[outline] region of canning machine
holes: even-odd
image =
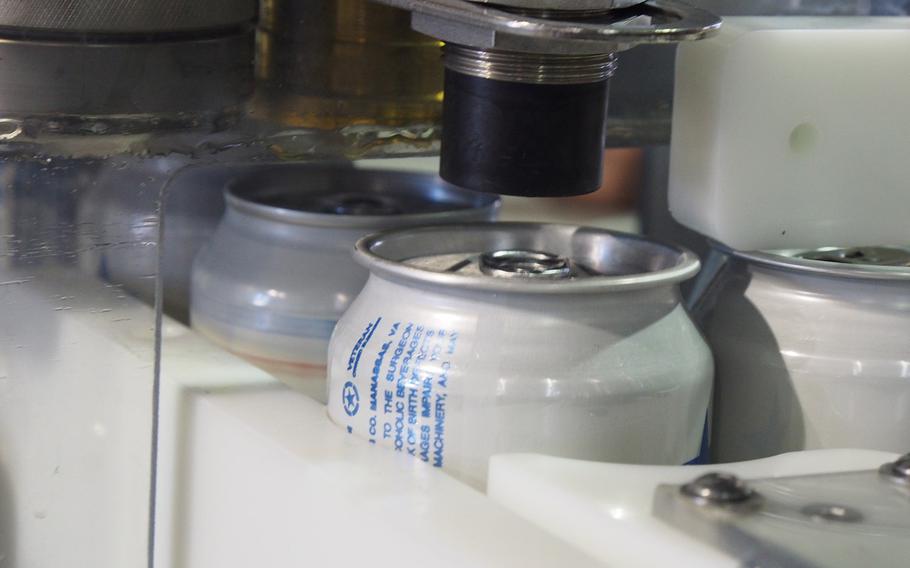
[[[0,567],[191,568],[262,566],[903,566],[910,550],[910,260],[906,181],[909,22],[906,2],[886,0],[477,0],[0,0]],[[594,201],[549,200],[590,194],[619,171],[629,171],[639,194],[637,211],[620,218]]]

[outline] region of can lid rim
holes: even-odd
[[[501,206],[501,198],[490,194],[479,194],[450,185],[429,174],[417,172],[307,164],[303,165],[275,165],[272,171],[280,176],[297,177],[326,175],[379,180],[395,185],[394,194],[417,193],[416,187],[430,188],[452,198],[452,208],[433,211],[376,215],[343,215],[297,209],[259,203],[244,193],[256,193],[256,188],[249,189],[256,176],[245,176],[229,181],[225,189],[225,198],[229,208],[242,213],[291,225],[353,229],[378,229],[419,225],[425,222],[439,223],[447,221],[454,222],[491,217]],[[386,191],[365,186],[362,192],[367,193]],[[462,207],[454,207],[457,200],[462,200]]]
[[[738,259],[754,264],[799,273],[804,273],[843,278],[877,280],[905,281],[910,280],[910,267],[879,265],[846,264],[827,261],[802,258],[794,256],[814,249],[796,249],[761,251],[737,251],[720,246],[727,253]]]
[[[670,286],[691,278],[699,271],[701,264],[696,254],[685,248],[636,235],[606,229],[565,224],[516,222],[466,223],[388,230],[361,238],[355,245],[355,260],[377,275],[411,283],[420,283],[443,287],[518,294],[587,294],[648,289]],[[376,249],[396,238],[429,238],[431,234],[455,234],[459,231],[537,231],[542,230],[555,232],[568,239],[583,234],[596,234],[625,244],[642,245],[658,249],[676,260],[671,266],[634,274],[592,276],[582,279],[562,280],[501,278],[441,272],[431,270],[401,262],[408,259],[386,258]],[[454,253],[469,252],[454,250]]]

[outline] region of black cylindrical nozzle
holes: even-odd
[[[556,197],[586,194],[597,190],[601,184],[609,76],[593,76],[589,82],[559,82],[560,76],[552,83],[503,80],[472,75],[446,65],[440,174],[446,180],[461,187],[484,192],[533,197]]]

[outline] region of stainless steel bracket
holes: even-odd
[[[863,471],[741,481],[728,474],[707,474],[684,486],[662,485],[656,489],[653,510],[655,516],[676,529],[738,560],[742,566],[770,568],[829,568],[861,566],[904,567],[910,553],[910,454],[878,471]]]
[[[607,10],[603,17],[583,19],[542,18],[504,10],[487,4],[468,2],[464,0],[375,0],[381,3],[412,12],[412,27],[418,31],[445,41],[477,48],[568,55],[606,53],[625,50],[640,44],[674,43],[705,38],[716,32],[721,27],[721,19],[710,12],[673,0],[650,0],[629,6]]]

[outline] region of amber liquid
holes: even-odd
[[[257,46],[257,89],[254,112],[286,126],[323,129],[339,129],[354,125],[404,126],[423,123],[438,124],[441,114],[443,69],[440,57],[441,42],[410,30],[410,17],[407,12],[362,0],[265,0],[262,5]]]

